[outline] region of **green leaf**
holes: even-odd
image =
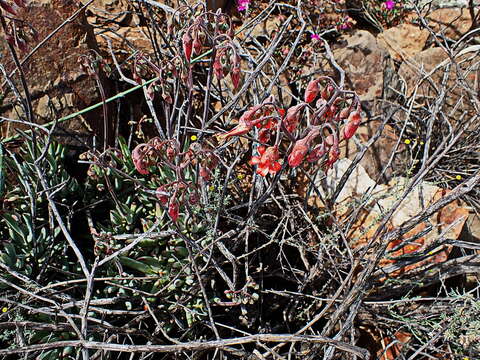
[[[145,274],[150,274],[148,275],[155,274],[155,272],[153,268],[148,265],[136,260],[126,257],[121,256],[119,257],[121,264]]]
[[[3,158],[4,154],[3,147],[0,143],[0,197],[4,196],[3,195],[5,179],[4,176],[4,165]]]
[[[159,270],[163,270],[165,266],[164,265],[163,263],[156,258],[149,256],[143,256],[137,259],[137,260],[148,265],[153,268],[155,268]]]
[[[3,216],[5,220],[6,221],[10,231],[12,233],[13,232],[17,234],[25,241],[25,239],[28,234],[28,232],[26,232],[18,225],[18,221],[13,218],[10,214],[6,213]]]

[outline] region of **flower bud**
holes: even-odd
[[[202,178],[203,180],[208,181],[211,179],[211,172],[208,168],[204,166],[200,166],[199,170],[199,174]]]
[[[193,42],[193,52],[198,55],[201,53],[202,45],[201,37],[200,36],[197,31],[197,33],[195,35]]]
[[[361,119],[360,113],[357,111],[353,111],[349,116],[347,120],[347,122],[343,130],[345,140],[346,139],[350,139],[354,134],[360,125]]]
[[[240,80],[240,73],[241,75],[240,66],[240,59],[238,55],[234,54],[231,57],[232,69],[230,73],[230,77],[232,81],[235,90],[236,88],[237,90]]]
[[[300,140],[296,142],[291,153],[290,154],[288,158],[288,162],[291,167],[296,167],[302,163],[305,157],[308,152],[308,146]]]
[[[145,160],[145,155],[143,149],[145,146],[145,144],[140,144],[136,146],[132,152],[132,160],[136,169],[140,174],[145,175],[149,173],[147,164]]]
[[[182,41],[185,58],[186,58],[187,62],[190,62],[192,52],[193,44],[193,40],[190,35],[188,31],[182,36]]]
[[[307,86],[305,93],[305,99],[304,99],[306,103],[310,103],[313,102],[318,95],[319,91],[320,90],[318,85],[319,81],[317,80],[311,80]]]
[[[338,159],[340,154],[338,148],[339,147],[333,146],[330,150],[328,155],[328,159],[326,165],[327,169],[332,167],[332,166]]]
[[[291,167],[295,167],[301,164],[309,150],[311,142],[318,136],[319,130],[314,129],[309,132],[303,139],[297,141],[294,146],[288,158],[288,162]]]
[[[176,222],[179,216],[179,205],[177,201],[173,201],[169,203],[168,213],[169,215],[174,222]]]
[[[306,105],[305,103],[301,103],[288,109],[286,116],[283,122],[287,130],[291,133],[295,131],[299,122],[300,118],[301,111]]]
[[[165,206],[168,202],[169,198],[168,199],[168,195],[165,191],[165,187],[163,186],[159,186],[156,191],[156,195],[157,199],[161,202],[161,204]]]
[[[5,1],[4,0],[0,0],[0,7],[2,8],[7,12],[15,16],[17,16],[18,15],[15,9],[9,4]]]
[[[222,54],[220,53],[219,52],[215,58],[213,65],[213,69],[214,73],[218,80],[220,80],[224,77],[224,73],[223,66],[221,60]]]
[[[326,148],[324,143],[321,143],[312,150],[308,156],[307,159],[308,162],[315,162],[319,160],[326,152]]]

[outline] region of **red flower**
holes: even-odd
[[[197,31],[194,35],[193,43],[193,52],[198,55],[201,53],[202,47],[203,46],[201,37],[199,33]]]
[[[258,152],[261,156],[253,156],[250,161],[250,165],[257,165],[257,173],[262,176],[265,176],[270,173],[272,175],[279,171],[282,167],[278,160],[280,158],[277,146],[273,146],[266,148],[263,146],[258,146]]]
[[[318,94],[320,90],[318,85],[319,81],[317,80],[312,80],[307,86],[305,93],[305,101],[306,103],[310,103],[314,101]]]
[[[211,170],[204,166],[200,166],[199,173],[199,174],[203,180],[208,181],[210,181],[211,177]]]
[[[7,12],[11,14],[16,16],[18,15],[15,9],[5,1],[4,0],[0,0],[0,7],[2,8]]]
[[[324,144],[322,141],[322,143],[315,147],[310,153],[307,158],[307,161],[310,162],[315,162],[319,160],[326,152],[325,142]]]
[[[144,149],[146,145],[144,144],[140,144],[136,146],[132,152],[132,160],[136,169],[140,174],[145,175],[149,173],[148,168],[148,163],[145,158],[146,158],[145,150]]]
[[[286,128],[290,133],[294,132],[300,120],[300,115],[301,111],[306,105],[305,103],[301,103],[288,109],[287,114],[283,122]]]
[[[311,143],[319,133],[319,131],[314,129],[310,131],[310,133],[302,139],[297,141],[294,146],[288,158],[288,162],[291,167],[295,167],[301,164],[303,161],[310,148]]]
[[[338,148],[334,146],[334,147],[331,148],[328,155],[328,159],[326,165],[327,169],[331,168],[334,163],[338,160],[340,154]]]
[[[218,51],[213,64],[213,70],[215,75],[219,80],[223,79],[224,75],[224,71],[222,61],[223,56],[223,52],[222,51]]]
[[[258,140],[260,143],[265,144],[270,140],[270,130],[266,128],[259,130]]]
[[[347,124],[345,126],[343,130],[345,139],[350,139],[354,134],[360,125],[361,119],[360,113],[357,111],[353,111],[349,116],[347,120]]]
[[[189,62],[190,62],[192,52],[193,44],[193,40],[188,31],[182,37],[183,48],[186,60]]]
[[[237,89],[239,85],[240,79],[240,72],[241,74],[240,67],[240,58],[238,55],[234,54],[231,57],[232,69],[230,73],[230,77],[232,81],[235,90],[236,89]]]
[[[296,167],[302,163],[305,157],[305,156],[308,152],[309,148],[302,139],[296,142],[292,151],[288,158],[288,162],[291,167]]]
[[[169,205],[168,212],[169,215],[174,222],[176,222],[179,216],[179,205],[177,201],[171,201]]]
[[[161,202],[162,205],[166,205],[168,202],[168,193],[164,190],[166,190],[164,186],[159,186],[156,191],[156,195],[157,199]]]
[[[254,118],[255,113],[263,106],[261,105],[257,105],[252,107],[246,112],[242,115],[237,126],[228,132],[222,135],[223,137],[237,136],[242,135],[248,133],[257,122]]]

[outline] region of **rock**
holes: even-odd
[[[396,170],[403,169],[401,166],[403,159],[405,144],[400,142],[392,161],[391,165],[383,174],[379,179],[379,177],[395,149],[398,139],[395,131],[390,125],[386,125],[377,141],[369,147],[359,164],[364,168],[369,177],[383,183],[387,183],[395,174]],[[373,120],[366,123],[358,128],[356,135],[362,144],[366,144],[376,133],[382,122],[377,120]],[[346,157],[353,160],[357,153],[357,147],[353,139],[351,139],[341,146],[341,157]]]
[[[132,25],[132,12],[133,8],[128,2],[127,0],[95,0],[88,8],[89,15],[94,15],[95,23],[98,24],[106,22],[110,22],[114,24],[126,26]]]
[[[435,32],[444,34],[448,38],[456,40],[472,29],[473,21],[469,9],[465,8],[444,8],[442,9],[438,9],[429,13],[426,17],[430,26]],[[478,10],[474,13],[478,15]]]
[[[476,214],[472,213],[468,218],[467,223],[468,233],[470,237],[467,241],[471,241],[480,242],[480,216]]]
[[[80,14],[73,22],[67,24],[44,45],[24,64],[23,68],[32,98],[34,111],[37,111],[37,123],[43,123],[57,119],[82,109],[100,101],[96,81],[83,72],[78,61],[80,57],[91,54],[97,48],[92,29],[87,23],[84,14]],[[42,40],[65,20],[78,10],[78,2],[71,0],[52,0],[47,3],[41,3],[31,2],[26,9],[20,9],[18,18],[29,24],[38,31],[38,40]],[[58,139],[68,143],[73,142],[78,144],[81,138],[90,136],[89,126],[99,133],[103,130],[102,109],[84,114],[84,118],[76,118],[57,125],[57,131],[75,136],[77,140],[72,137]],[[16,100],[9,88],[9,93],[4,101],[4,105],[0,110],[7,117],[18,119],[20,114],[15,110]],[[7,49],[1,49],[4,65],[9,73],[15,68]],[[108,81],[101,75],[102,85],[108,94]],[[15,74],[14,80],[18,88],[22,90],[19,79]],[[28,43],[30,49],[36,45],[35,40],[31,39]],[[20,59],[26,55],[19,52]]]
[[[387,51],[382,45],[380,45],[372,34],[366,31],[358,30],[352,34],[343,36],[340,41],[340,47],[333,50],[334,57],[339,64],[344,70],[346,74],[346,84],[351,90],[355,90],[362,101],[370,101],[382,96],[383,90],[383,77],[384,67],[390,64],[391,60]]]
[[[477,75],[480,68],[478,57],[480,50],[479,46],[471,46],[461,51],[454,59],[457,66],[451,62],[453,61],[442,48],[429,48],[417,54],[409,61],[402,63],[399,69],[398,74],[404,81],[406,87],[405,92],[407,96],[411,96],[416,88],[417,84],[419,84],[416,95],[416,99],[417,104],[431,103],[437,100],[439,95],[439,91],[445,91],[445,100],[442,102],[440,110],[450,119],[455,122],[464,117],[463,112],[468,116],[476,114],[475,104],[474,91],[477,87]],[[447,79],[445,90],[441,90],[445,75]],[[450,73],[445,74],[446,70]]]
[[[376,185],[374,181],[370,179],[361,165],[357,165],[353,172],[347,180],[335,203],[335,213],[338,220],[344,219],[353,222],[348,238],[353,249],[367,244],[377,230],[384,217],[403,194],[410,180],[405,178],[399,177],[393,179],[386,185]],[[398,239],[391,242],[388,247],[390,253],[380,261],[380,266],[385,267],[394,264],[398,261],[392,258],[407,254],[412,257],[417,254],[421,256],[441,236],[453,239],[458,239],[469,214],[468,209],[459,201],[454,201],[437,212],[428,219],[428,223],[433,229],[423,236],[419,234],[427,228],[427,222],[422,222]],[[448,194],[450,190],[443,189],[427,182],[421,182],[405,197],[386,225],[387,229],[395,229],[419,214],[426,208]],[[390,274],[394,276],[428,263],[445,262],[451,250],[452,245],[442,245],[430,250],[431,256],[418,262],[404,267],[399,271],[395,271]],[[351,164],[350,159],[341,159],[334,165],[334,169],[328,173],[324,182],[330,192],[336,187],[343,175]],[[358,208],[358,201],[366,201],[356,219],[352,219],[352,210]],[[402,242],[417,235],[418,238],[401,246]],[[317,186],[321,189],[321,183],[317,180]],[[370,190],[369,198],[365,197]]]
[[[96,30],[96,39],[102,52],[108,53],[109,58],[111,55],[108,44],[108,40],[112,43],[112,48],[120,61],[127,55],[131,55],[136,49],[146,54],[152,53],[152,44],[150,40],[147,36],[147,32],[146,27],[142,26],[130,27],[132,26],[127,26],[123,27],[120,27],[115,30],[110,30],[106,31],[100,30]]]
[[[377,40],[381,45],[387,49],[393,59],[399,61],[412,57],[424,49],[426,43],[430,33],[425,29],[421,29],[417,26],[410,24],[404,23],[386,30],[378,35]]]
[[[471,0],[419,0],[416,5],[420,8],[428,7],[433,9],[448,8],[467,8],[469,5]],[[473,6],[480,6],[480,0],[473,0]],[[409,5],[407,3],[407,8]]]

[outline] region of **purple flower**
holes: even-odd
[[[395,1],[389,0],[388,0],[383,3],[384,7],[388,10],[390,10],[394,9],[396,4]]]
[[[237,8],[239,11],[243,11],[248,10],[249,4],[250,4],[250,0],[237,0]]]
[[[338,29],[343,30],[347,30],[352,28],[353,24],[353,20],[351,17],[347,16],[345,16],[337,26]]]
[[[320,36],[318,34],[312,33],[310,37],[312,41],[313,40],[320,40]]]

